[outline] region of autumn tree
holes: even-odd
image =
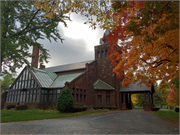
[[[123,79],[123,86],[127,87],[131,82],[135,82],[140,80],[140,84],[144,83],[149,87],[158,80],[165,78],[164,80],[167,81],[178,75],[179,71],[179,66],[178,68],[179,60],[178,58],[179,54],[179,2],[175,1],[126,1],[92,0],[85,1],[77,0],[68,1],[62,0],[52,0],[54,1],[46,0],[39,0],[34,2],[34,4],[38,9],[47,11],[46,12],[45,16],[51,18],[53,14],[60,12],[67,14],[73,13],[78,13],[85,17],[85,24],[89,23],[91,27],[95,29],[98,25],[101,28],[106,29],[107,27],[111,30],[109,35],[106,38],[108,41],[110,49],[108,53],[110,58],[112,62],[115,67],[113,71],[119,76],[119,79]]]
[[[14,72],[16,68],[20,68],[24,64],[30,66],[30,62],[26,59],[33,57],[31,53],[29,50],[32,46],[36,46],[39,39],[48,39],[51,41],[52,39],[56,41],[59,39],[62,41],[63,40],[59,34],[58,25],[59,22],[63,23],[66,27],[66,22],[64,21],[70,18],[66,16],[61,12],[58,13],[53,15],[53,19],[48,18],[43,16],[45,14],[44,10],[41,10],[35,7],[33,2],[31,1],[19,1],[10,0],[6,1],[1,1],[1,69],[5,70],[5,69],[9,68],[10,70]],[[43,63],[43,61],[48,62],[49,55],[48,50],[43,47],[43,45],[41,45],[40,47],[39,45],[40,53],[40,62]]]
[[[89,24],[91,28],[95,29],[98,27],[104,29],[105,29],[108,27],[112,28],[111,26],[115,25],[115,22],[113,22],[111,17],[110,16],[114,11],[112,7],[111,6],[111,0],[85,0],[87,1],[79,0],[37,0],[33,2],[35,3],[34,4],[38,9],[43,10],[46,12],[45,17],[53,18],[53,15],[57,13],[62,12],[65,14],[69,14],[73,13],[80,14],[83,18],[84,16],[84,24]]]
[[[116,12],[111,16],[117,24],[116,26],[110,33],[106,38],[108,41],[110,49],[108,53],[110,58],[112,62],[115,67],[113,71],[123,80],[122,85],[126,87],[132,82],[141,81],[140,84],[144,83],[149,87],[158,80],[164,79],[164,82],[171,80],[179,74],[179,10],[179,1],[116,1],[113,3],[113,7]]]
[[[173,79],[170,83],[169,81],[170,86],[170,90],[168,95],[167,98],[167,102],[169,106],[178,107],[179,107],[179,77],[177,77],[173,78]]]

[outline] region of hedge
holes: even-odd
[[[15,108],[16,111],[20,110],[24,110],[28,108],[27,107],[26,105],[17,105]]]
[[[175,108],[175,111],[178,112],[179,112],[179,108]]]
[[[8,111],[8,109],[15,108],[16,105],[8,105],[5,107]]]
[[[87,109],[87,107],[81,106],[74,106],[74,108],[70,111],[73,112],[77,112],[86,111]]]
[[[159,111],[160,108],[152,107],[154,108],[151,108],[152,111]]]
[[[117,107],[113,107],[101,106],[95,106],[92,108],[96,110],[97,109],[108,109],[110,110],[115,109],[119,109]]]

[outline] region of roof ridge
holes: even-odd
[[[45,69],[50,68],[56,67],[69,65],[79,63],[88,62],[93,61],[95,60],[87,60],[89,61],[85,61],[73,63],[66,64],[54,66],[45,68]]]

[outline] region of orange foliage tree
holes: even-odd
[[[149,87],[158,80],[164,79],[164,83],[170,80],[179,74],[179,16],[179,1],[113,1],[113,8],[117,12],[111,15],[111,16],[116,23],[116,27],[110,31],[110,34],[106,38],[109,44],[110,50],[107,52],[112,62],[115,67],[113,70],[119,77],[119,79],[123,79],[122,86],[126,87],[132,82],[140,81],[139,85],[144,82]]]
[[[179,105],[179,88],[178,90],[175,86],[174,88],[170,90],[167,98],[167,102],[169,106],[178,107]]]

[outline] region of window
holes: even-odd
[[[20,76],[12,86],[11,88],[14,89],[18,89],[29,88],[33,88],[38,87],[38,85],[35,80],[34,80],[32,76],[29,72],[28,69],[25,69],[20,75]]]
[[[34,90],[33,96],[33,100],[31,101],[35,102],[36,101],[35,97],[36,99],[36,90]]]
[[[101,51],[102,59],[104,56],[104,51]]]
[[[79,100],[78,98],[79,96],[79,89],[76,89],[76,102],[80,101]]]
[[[98,94],[97,99],[98,99],[98,103],[102,103],[102,91],[98,91],[97,94]]]
[[[57,99],[58,99],[60,93],[60,89],[58,89],[57,92]],[[57,101],[58,100],[56,100],[56,101]]]
[[[84,101],[86,104],[86,95],[84,95]]]
[[[73,87],[72,89],[72,93],[76,92],[75,91]]]
[[[110,103],[110,91],[106,91],[106,103]]]
[[[82,94],[80,94],[80,102],[82,102]]]
[[[79,89],[76,89],[76,93],[80,92],[79,91]]]
[[[98,95],[98,103],[102,103],[102,95]]]
[[[26,102],[29,102],[29,89],[26,94]]]
[[[78,102],[78,94],[76,94],[76,102]]]
[[[100,52],[98,50],[97,55],[97,57],[100,58]]]
[[[109,56],[108,55],[107,52],[109,51],[107,50],[105,50],[105,57]]]
[[[86,103],[86,90],[84,90],[84,103]]]
[[[98,91],[98,94],[102,94],[102,91]]]
[[[39,102],[39,96],[40,90],[37,90],[36,101],[37,102]]]

